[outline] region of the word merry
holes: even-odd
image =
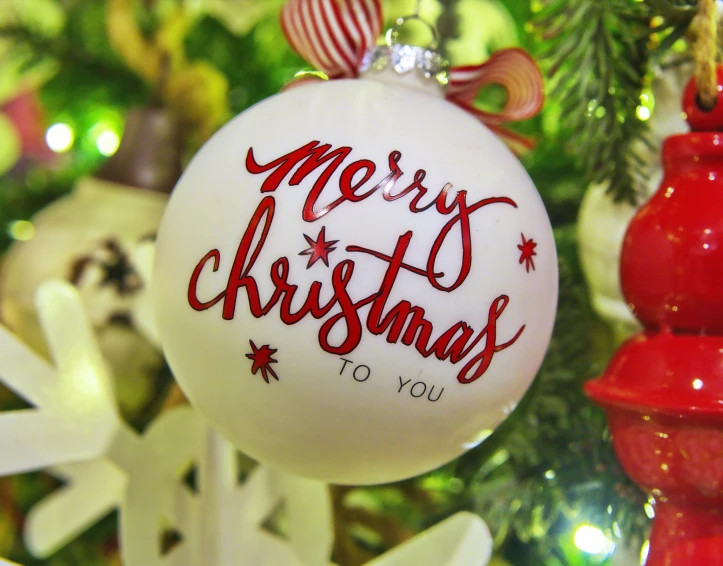
[[[402,155],[400,151],[392,151],[388,158],[389,173],[378,182],[370,186],[369,182],[377,169],[376,163],[368,159],[360,159],[347,164],[340,173],[337,187],[339,196],[323,199],[329,191],[330,179],[344,163],[352,152],[352,148],[347,146],[334,149],[328,144],[321,145],[319,141],[313,141],[263,165],[257,161],[253,148],[249,148],[246,159],[246,169],[254,175],[268,174],[259,189],[263,194],[277,191],[284,182],[289,186],[297,186],[318,169],[318,176],[307,196],[302,211],[302,218],[308,222],[317,221],[344,203],[355,203],[363,201],[380,191],[384,200],[390,202],[410,196],[409,209],[414,214],[432,210],[450,218],[436,237],[428,258],[425,273],[431,285],[438,290],[450,292],[458,288],[469,275],[472,263],[471,223],[470,218],[473,213],[491,204],[503,204],[517,208],[516,202],[507,197],[490,197],[471,203],[467,202],[467,191],[459,189],[448,203],[453,186],[448,182],[432,199],[426,198],[430,190],[422,184],[427,174],[422,168],[416,171],[411,182],[399,191],[397,185],[404,174],[399,165]],[[458,275],[450,286],[438,281],[443,274],[434,268],[444,243],[457,226],[459,230],[462,261]]]

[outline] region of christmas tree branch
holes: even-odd
[[[571,528],[570,524],[585,517],[602,529],[611,528],[615,522],[628,537],[643,537],[649,522],[643,510],[645,495],[625,476],[615,458],[608,436],[606,421],[601,411],[587,400],[582,389],[583,383],[601,372],[612,348],[612,341],[591,310],[577,256],[575,226],[556,229],[556,240],[560,258],[560,293],[558,313],[553,336],[546,358],[535,383],[513,415],[485,443],[458,459],[456,474],[467,483],[476,510],[485,518],[500,545],[514,537],[524,542],[534,541],[552,553],[561,530]]]
[[[71,45],[63,38],[50,38],[24,26],[10,25],[0,27],[0,37],[12,41],[16,47],[24,47],[32,54],[25,66],[32,67],[47,58],[51,58],[58,62],[61,67],[73,67],[80,68],[96,76],[104,78],[110,81],[117,81],[119,75],[123,76],[130,75],[129,71],[116,61],[103,59],[75,44]]]
[[[551,81],[551,96],[561,107],[561,126],[569,137],[569,147],[573,148],[592,183],[607,183],[614,199],[635,202],[643,184],[641,161],[635,150],[636,143],[645,138],[645,124],[637,116],[641,93],[646,84],[646,75],[652,47],[657,43],[657,52],[670,49],[675,41],[682,36],[694,12],[689,3],[672,0],[650,0],[644,3],[633,0],[546,0],[535,19],[541,46],[541,58],[546,64]]]

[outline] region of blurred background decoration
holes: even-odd
[[[679,90],[690,75],[686,37],[695,2],[682,0],[422,0],[421,16],[437,25],[452,64],[477,63],[499,48],[522,44],[538,58],[548,78],[549,97],[542,115],[519,127],[537,138],[537,148],[522,160],[543,197],[555,229],[562,275],[558,320],[550,351],[535,385],[511,417],[489,441],[441,470],[392,486],[332,489],[336,514],[334,560],[342,566],[359,565],[458,510],[473,510],[488,522],[495,540],[494,566],[637,565],[644,556],[652,506],[621,471],[613,455],[602,414],[582,394],[582,383],[603,369],[618,342],[636,328],[599,296],[616,297],[616,249],[624,225],[645,196],[663,134],[683,128],[678,111]],[[158,349],[148,338],[138,306],[144,299],[148,242],[152,242],[168,193],[195,150],[232,116],[276,92],[305,66],[284,40],[277,19],[282,0],[4,0],[0,8],[0,311],[1,321],[40,354],[47,355],[32,300],[39,281],[51,276],[68,280],[80,290],[103,350],[116,375],[119,401],[124,418],[139,431],[166,407],[183,402]],[[0,555],[27,565],[84,566],[119,564],[115,513],[52,557],[40,561],[27,554],[21,533],[28,508],[59,485],[57,480],[40,473],[0,479]],[[417,0],[383,0],[388,21],[414,12]],[[11,392],[0,388],[0,409],[11,410],[27,406]],[[481,96],[490,107],[500,106],[505,93],[489,88]],[[578,210],[588,187],[594,201],[578,223]],[[650,151],[644,142],[648,122],[653,123]],[[593,244],[609,236],[605,251]]]

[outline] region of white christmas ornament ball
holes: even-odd
[[[332,483],[369,484],[396,481],[434,469],[481,442],[512,411],[536,375],[550,339],[557,300],[557,259],[551,226],[538,193],[519,161],[491,132],[463,110],[441,99],[441,92],[383,78],[385,82],[363,79],[311,83],[277,95],[244,112],[214,136],[192,161],[174,191],[159,232],[152,290],[160,339],[173,372],[192,403],[241,450],[271,467]]]

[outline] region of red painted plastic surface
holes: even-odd
[[[586,393],[606,411],[617,456],[628,476],[656,499],[648,566],[723,566],[723,132],[723,95],[714,109],[708,113],[695,106],[695,87],[688,85],[684,105],[694,132],[668,138],[663,147],[664,177],[657,193],[642,207],[629,226],[623,245],[620,270],[622,289],[628,303],[648,330],[628,341],[618,350],[603,376],[586,384]],[[723,85],[723,67],[718,69],[719,83]]]
[[[723,566],[723,422],[723,336],[699,336],[649,332],[634,337],[621,347],[602,377],[587,383],[586,392],[593,400],[604,408],[610,427],[617,458],[631,479],[656,499],[656,507],[648,566],[686,566],[691,565]]]
[[[697,131],[723,131],[723,89],[723,67],[719,65],[717,69],[718,85],[718,100],[714,107],[709,110],[704,109],[698,103],[697,90],[695,79],[691,79],[685,89],[683,99],[683,111],[692,130]]]
[[[687,415],[701,421],[706,418],[723,419],[723,336],[676,335],[668,332],[654,332],[650,331],[633,337],[620,348],[611,361],[602,378],[588,383],[585,389],[592,398],[602,403],[623,406],[639,412],[653,408],[660,413]]]
[[[665,173],[659,190],[638,212],[629,226],[624,240],[621,258],[621,282],[623,293],[637,317],[649,328],[669,327],[696,332],[723,333],[723,133],[694,133],[674,136],[665,141],[663,155]]]

